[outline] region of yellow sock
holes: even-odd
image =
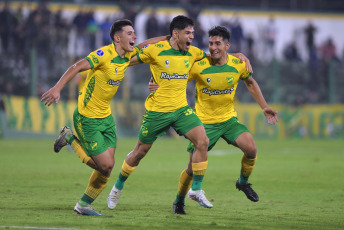
[[[196,175],[204,175],[207,168],[208,162],[209,161],[203,161],[205,162],[193,163],[192,164],[193,174]]]
[[[87,164],[90,159],[91,159],[86,153],[81,144],[79,140],[75,138],[71,144],[71,146],[74,151],[78,156],[80,158],[81,162]]]
[[[192,189],[193,190],[201,190],[202,188],[202,184],[203,178],[205,174],[206,168],[207,170],[208,161],[203,161],[205,162],[193,163],[192,164],[193,174]]]
[[[94,199],[98,198],[97,197],[103,190],[106,186],[107,182],[109,179],[109,178],[105,176],[98,171],[96,170],[94,170],[89,180],[89,183],[87,188],[85,192],[86,195],[94,200]]]
[[[128,177],[137,167],[138,166],[131,167],[133,166],[128,165],[124,159],[124,161],[122,165],[121,174],[126,177]]]
[[[253,159],[248,158],[244,155],[243,155],[242,159],[241,163],[242,161],[241,171],[241,175],[247,178],[250,176],[254,168],[257,157]]]
[[[180,176],[178,191],[178,195],[181,197],[185,197],[187,193],[191,186],[192,182],[192,176],[188,175],[186,171],[187,170],[183,170]]]

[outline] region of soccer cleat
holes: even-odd
[[[259,198],[257,194],[251,187],[252,184],[249,183],[240,185],[238,179],[236,182],[236,187],[239,191],[243,191],[249,200],[253,201],[254,202],[260,201],[259,200]]]
[[[71,135],[73,135],[72,129],[67,126],[65,126],[61,128],[59,137],[55,140],[54,145],[54,150],[57,154],[64,146],[68,145],[68,143],[66,139],[66,136]]]
[[[180,214],[185,215],[186,213],[184,207],[184,203],[175,203],[177,204],[173,204],[173,210],[174,214]]]
[[[109,209],[114,209],[117,205],[119,199],[122,192],[122,190],[117,189],[114,185],[108,197],[107,201],[107,205]]]
[[[80,206],[79,202],[78,201],[74,208],[74,211],[76,215],[80,215],[97,216],[103,216],[103,215],[95,211],[90,205],[84,206],[85,207]]]
[[[212,208],[213,206],[207,199],[203,190],[199,190],[193,191],[195,190],[190,189],[187,194],[188,198],[189,198],[197,202],[198,202],[199,205],[206,208]]]

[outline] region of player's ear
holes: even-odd
[[[114,41],[115,43],[119,43],[120,41],[120,36],[117,34],[115,34],[114,37]]]
[[[229,41],[226,45],[226,50],[228,50],[229,49],[231,45]]]
[[[174,29],[172,32],[172,37],[178,37],[178,30]]]

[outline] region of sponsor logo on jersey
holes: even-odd
[[[210,85],[210,83],[211,79],[209,78],[206,79],[208,85]]]
[[[202,60],[203,61],[199,61],[198,64],[199,65],[203,66],[204,65],[206,64],[206,61]]]
[[[238,59],[232,59],[232,63],[236,64],[240,64],[240,60]]]
[[[97,49],[96,54],[100,57],[104,55],[104,51],[102,50],[98,50]]]
[[[234,88],[234,86],[229,89],[221,90],[210,90],[206,88],[203,88],[202,93],[208,94],[209,96],[216,95],[231,94],[233,92]]]
[[[167,80],[176,79],[187,79],[189,75],[189,74],[180,75],[176,73],[175,73],[171,75],[167,74],[166,72],[162,72],[161,75],[161,77],[159,78],[164,79],[169,79]]]
[[[169,60],[165,60],[165,67],[169,67],[170,61]]]
[[[99,63],[99,59],[94,55],[91,55],[93,63],[98,64]]]
[[[108,81],[107,84],[112,85],[114,87],[115,86],[119,86],[121,82],[119,81],[115,81],[111,79],[111,80]]]
[[[119,74],[118,73],[118,68],[115,68],[115,75]]]

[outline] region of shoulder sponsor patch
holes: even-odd
[[[104,51],[102,50],[97,50],[96,52],[97,56],[101,57],[102,56],[104,55]]]
[[[148,47],[149,45],[150,44],[143,46],[142,49],[144,49]]]

